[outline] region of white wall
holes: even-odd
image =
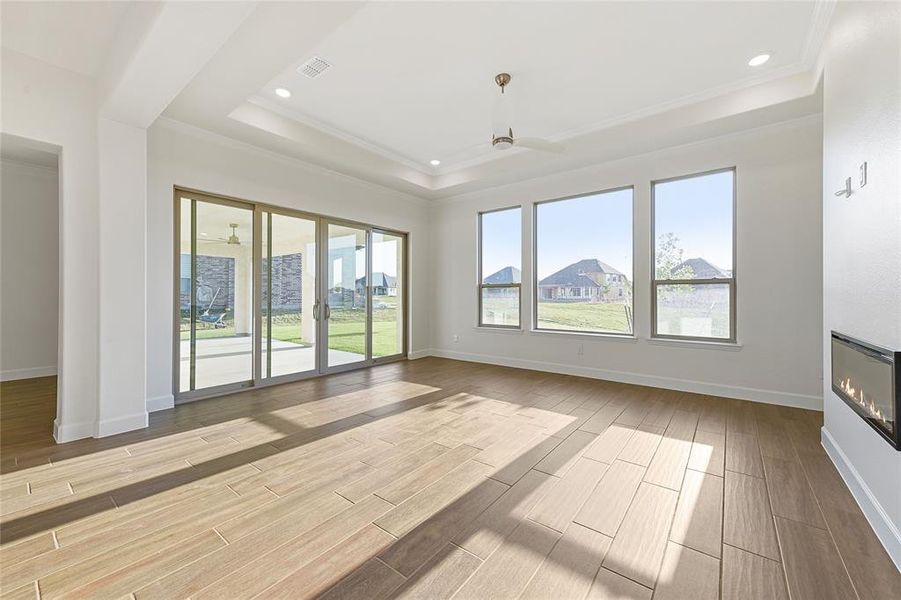
[[[98,122],[99,190],[100,219],[99,284],[99,390],[96,435],[101,437],[148,426],[145,394],[145,350],[146,346],[145,309],[145,289],[146,169],[146,130],[101,117]]]
[[[547,177],[529,180],[441,201],[433,210],[434,280],[432,347],[438,355],[597,377],[601,378],[820,409],[822,395],[821,282],[821,123],[818,114],[800,120]],[[513,333],[476,328],[477,211],[522,204],[524,224],[523,285],[524,315],[531,315],[531,202],[635,184],[635,313],[637,340],[531,332]],[[737,166],[737,331],[739,348],[650,340],[650,181],[729,166]]]
[[[430,292],[428,208],[427,201],[331,172],[197,129],[161,119],[148,130],[147,258],[147,403],[151,411],[172,405],[173,329],[172,286],[173,282],[173,186],[177,185],[213,193],[364,222],[409,232],[411,279],[410,283],[411,355],[429,348]]]
[[[838,3],[823,58],[824,96],[824,175],[823,194],[824,220],[824,372],[830,373],[829,337],[831,329],[899,351],[901,345],[901,157],[901,3]],[[825,409],[824,444],[895,563],[901,568],[901,456],[833,393],[828,378],[824,383]],[[849,175],[854,180],[854,194],[848,199],[833,196]],[[868,162],[869,180],[865,187],[858,188],[858,167],[863,160]]]
[[[7,380],[56,374],[58,340],[57,336],[58,314],[58,240],[59,200],[58,169],[50,167],[3,159],[0,163],[0,250],[2,288],[0,292],[0,380]]]

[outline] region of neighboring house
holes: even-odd
[[[701,258],[689,258],[684,261],[672,269],[671,273],[677,273],[684,269],[691,269],[692,275],[690,278],[697,279],[706,279],[727,278],[731,277],[731,272],[717,267],[705,259]]]
[[[490,285],[516,284],[521,282],[521,273],[520,269],[511,266],[507,266],[492,274],[484,278],[483,284]]]
[[[521,270],[511,266],[507,266],[488,276],[483,279],[483,285],[500,285],[517,284],[521,283]],[[503,288],[486,288],[483,292],[486,297],[502,298],[503,297],[517,297],[519,293],[519,289],[512,287],[507,287]]]
[[[613,267],[596,259],[583,259],[566,267],[539,281],[539,298],[543,300],[597,302],[615,302],[625,299],[629,294],[629,282],[625,275]]]
[[[396,277],[387,275],[382,272],[373,272],[371,284],[373,296],[397,296],[397,284]],[[357,294],[363,294],[366,281],[365,277],[361,277],[356,280]]]

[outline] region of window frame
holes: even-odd
[[[629,338],[636,339],[635,302],[636,244],[636,223],[637,209],[635,192],[637,187],[633,184],[632,184],[581,193],[563,197],[537,201],[532,204],[531,247],[532,271],[531,276],[532,288],[531,331],[539,333],[597,336],[609,336],[619,338]],[[538,306],[540,299],[538,268],[538,210],[541,205],[577,199],[585,197],[617,192],[626,190],[631,190],[631,208],[632,268],[631,332],[622,332],[599,330],[579,330],[546,328],[538,326]]]
[[[650,185],[650,279],[651,301],[651,340],[661,340],[729,344],[737,344],[737,207],[737,166],[733,166],[714,169],[661,179],[651,180]],[[718,174],[732,172],[732,261],[731,278],[696,279],[656,279],[656,252],[657,248],[656,215],[656,186],[660,184]],[[663,285],[698,285],[729,284],[729,338],[667,334],[660,334],[657,330],[658,322],[657,318],[658,310],[657,294],[658,288]]]
[[[522,273],[522,247],[523,243],[522,226],[522,220],[523,208],[522,204],[502,207],[477,212],[477,327],[481,328],[511,330],[522,331],[523,324],[522,282],[515,284],[483,284],[482,258],[483,252],[483,224],[482,219],[484,215],[518,209],[520,213],[520,242],[519,246],[520,258],[520,273]],[[512,288],[517,289],[518,325],[503,325],[483,323],[483,309],[482,302],[484,289],[507,289]]]

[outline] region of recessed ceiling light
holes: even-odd
[[[276,95],[277,95],[282,98],[288,98],[292,95],[291,94],[290,90],[283,88],[276,88],[275,91]]]
[[[437,159],[433,159],[429,161],[432,166],[437,166],[441,164],[441,161]]]
[[[201,232],[202,237],[203,236],[207,236],[207,233],[205,232]]]
[[[753,67],[760,66],[766,63],[770,58],[770,54],[762,54],[756,56],[749,60],[748,65]]]

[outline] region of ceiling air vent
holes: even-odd
[[[332,65],[321,58],[317,56],[315,56],[309,60],[297,69],[297,71],[309,78],[314,78],[320,75],[331,67]]]

